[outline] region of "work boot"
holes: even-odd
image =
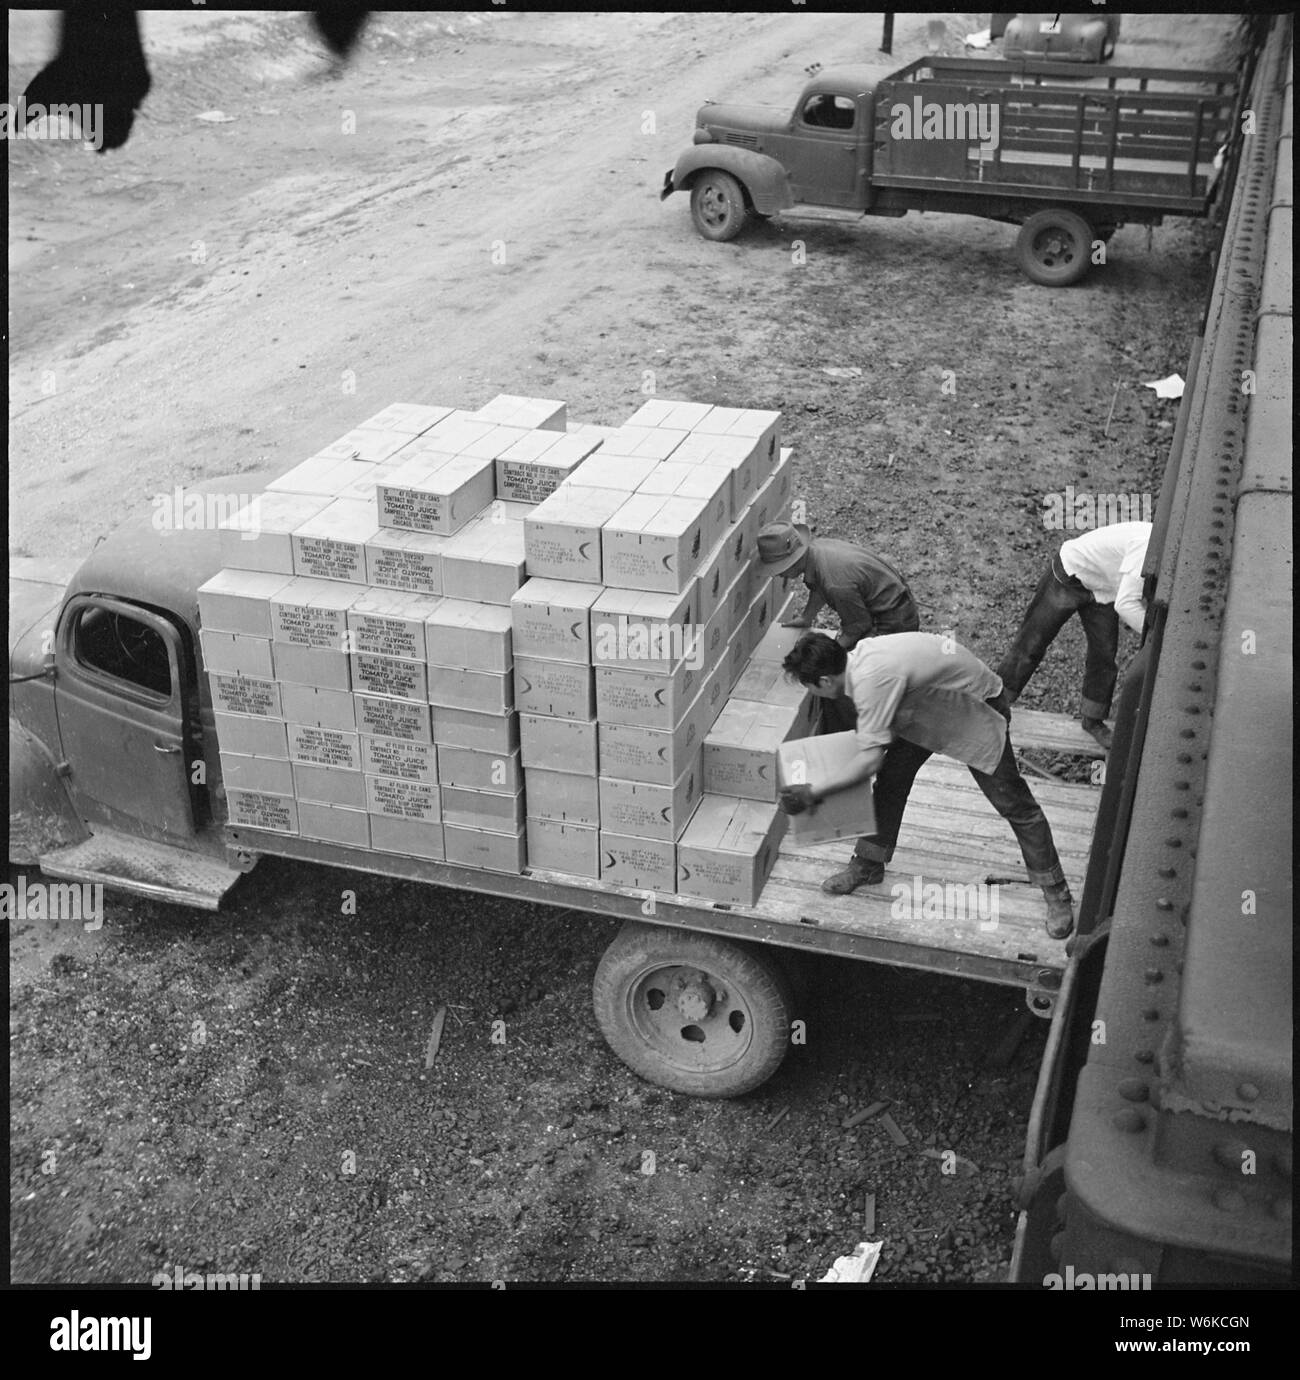
[[[1082,721],[1083,730],[1094,738],[1103,749],[1108,752],[1112,745],[1112,732],[1103,721],[1084,717]]]
[[[847,867],[825,879],[822,884],[822,890],[833,895],[842,895],[851,893],[858,887],[864,885],[877,885],[883,880],[885,869],[884,863],[864,860],[855,855],[851,858]]]
[[[1047,906],[1046,931],[1049,937],[1058,940],[1063,940],[1069,937],[1074,927],[1074,916],[1071,893],[1067,883],[1044,887],[1043,892]]]

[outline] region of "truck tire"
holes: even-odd
[[[627,921],[601,958],[592,986],[596,1021],[611,1050],[641,1078],[674,1091],[702,1097],[735,1097],[755,1089],[777,1070],[788,1048],[793,1007],[789,983],[781,967],[763,950],[708,934]]]
[[[739,235],[748,223],[749,217],[744,190],[739,182],[732,175],[717,169],[705,168],[697,174],[692,185],[690,204],[693,221],[699,233],[705,238],[716,241],[729,241]]]
[[[1017,258],[1022,271],[1034,282],[1049,286],[1064,286],[1079,281],[1089,268],[1093,233],[1087,221],[1077,213],[1063,208],[1050,208],[1031,215],[1022,225],[1017,240]]]

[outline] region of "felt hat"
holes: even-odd
[[[757,539],[758,554],[761,564],[773,574],[779,576],[783,574],[803,558],[811,544],[811,531],[807,525],[776,522],[762,527]]]

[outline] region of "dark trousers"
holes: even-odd
[[[1019,770],[1009,734],[1000,760],[992,775],[970,768],[972,776],[989,802],[1010,825],[1015,834],[1032,884],[1043,886],[1061,884],[1065,879],[1049,824]],[[905,809],[915,777],[933,752],[905,739],[897,739],[887,748],[881,769],[874,780],[873,793],[877,832],[859,839],[854,851],[857,857],[868,862],[889,862],[895,849]],[[1009,707],[1005,694],[987,702],[1009,719]]]
[[[1039,665],[1048,647],[1072,615],[1078,614],[1085,633],[1087,648],[1080,709],[1084,718],[1101,720],[1108,716],[1117,677],[1119,620],[1113,605],[1099,604],[1081,581],[1065,572],[1057,553],[1041,579],[1013,644],[997,669],[1012,704]]]

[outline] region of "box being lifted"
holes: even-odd
[[[872,781],[868,780],[852,788],[834,793],[819,803],[813,810],[790,816],[790,829],[793,842],[801,845],[872,834],[875,828]],[[858,757],[861,751],[855,732],[849,731],[788,741],[778,748],[780,786],[810,784],[814,789]]]

